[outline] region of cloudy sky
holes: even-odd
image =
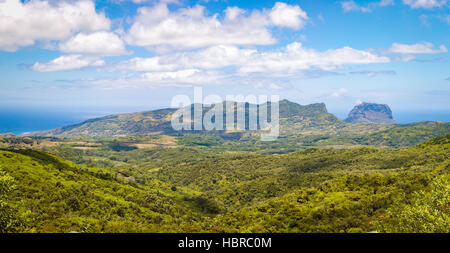
[[[193,95],[193,86],[202,86],[205,94],[218,94],[222,96],[229,94],[275,94],[302,104],[325,102],[330,111],[344,116],[359,101],[386,103],[395,111],[450,111],[450,0],[315,1],[311,0],[265,1],[204,0],[200,1],[172,0],[161,1],[145,0],[85,0],[79,1],[45,0],[0,0],[0,103],[2,107],[82,108],[86,110],[135,111],[169,106],[172,96],[179,94]]]

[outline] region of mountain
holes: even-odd
[[[292,102],[288,100],[284,99],[284,100],[279,101],[279,111],[281,119],[286,119],[292,121],[296,121],[304,119],[310,119],[316,121],[316,122],[329,123],[339,122],[340,121],[335,115],[328,113],[325,103],[316,103],[308,105],[302,105]]]
[[[89,137],[114,136],[141,135],[156,134],[173,131],[170,122],[172,113],[176,111],[176,109],[170,108],[151,111],[132,113],[118,114],[97,118],[87,120],[81,123],[50,130],[26,134],[26,136],[35,136],[48,137],[52,136],[59,137],[74,137],[78,136]]]
[[[423,143],[432,138],[450,133],[450,123],[440,122],[420,122],[409,124],[386,124],[389,120],[383,120],[384,124],[355,124],[342,121],[332,114],[328,113],[325,104],[321,103],[302,105],[286,100],[280,100],[279,105],[280,131],[277,140],[270,142],[260,142],[260,131],[229,130],[223,131],[176,131],[172,128],[171,117],[178,109],[171,108],[142,112],[111,115],[56,129],[26,134],[28,136],[66,138],[90,137],[111,138],[122,138],[120,145],[110,144],[129,149],[140,147],[161,146],[155,139],[160,138],[163,145],[202,146],[213,147],[217,150],[227,151],[231,149],[245,151],[289,152],[294,150],[313,147],[338,149],[361,146],[374,146],[382,148],[395,148],[412,146]],[[378,118],[389,119],[391,115],[389,107],[383,105],[367,106],[376,112],[367,113],[371,119]],[[238,115],[237,111],[245,114],[245,130],[249,129],[249,118],[250,103],[235,103],[233,109],[234,116]],[[0,146],[17,145],[21,146],[28,145],[29,140],[17,140],[11,137],[0,137]],[[255,106],[259,110],[266,106],[270,118],[270,102]],[[233,112],[226,110],[225,103],[219,103],[214,106],[223,106],[225,114],[224,119],[225,124],[226,115]],[[203,115],[211,109],[212,105],[202,105]],[[183,108],[190,111],[193,116],[194,104]],[[379,109],[372,109],[380,107],[387,111],[385,116]],[[45,145],[32,140],[37,145]],[[258,123],[258,129],[262,128]]]
[[[174,134],[171,124],[171,116],[178,109],[169,108],[151,111],[111,115],[99,118],[91,119],[78,124],[66,126],[60,128],[44,131],[26,134],[26,136],[57,137],[94,137],[117,136],[143,135],[156,134]],[[280,100],[279,104],[280,120],[282,125],[291,124],[306,123],[311,126],[333,124],[341,121],[337,117],[328,112],[324,103],[319,103],[307,105],[302,105],[286,100]],[[240,108],[236,102],[233,107],[234,111],[245,110],[246,126],[248,130],[248,125],[249,117],[248,113],[250,104],[246,103]],[[263,106],[267,106],[268,114],[270,118],[270,102],[263,104],[257,105],[258,110]],[[203,105],[203,115],[213,106],[209,105]],[[220,103],[215,106],[223,106],[225,112],[224,117],[224,122],[227,113],[225,103]],[[193,112],[194,105],[184,107]]]
[[[364,102],[355,106],[349,114],[345,121],[349,123],[366,123],[387,124],[393,124],[397,123],[393,119],[392,112],[388,105],[384,104],[368,103]]]
[[[0,137],[13,137],[16,135],[13,133],[7,132],[9,133],[0,133]]]

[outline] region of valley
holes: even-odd
[[[1,232],[263,232],[449,232],[450,224],[450,134],[450,124],[442,122],[421,122],[410,124],[379,124],[347,123],[328,113],[324,104],[300,105],[284,100],[280,103],[280,136],[276,141],[266,142],[258,140],[259,131],[194,131],[176,132],[169,129],[172,110],[166,109],[140,113],[109,116],[58,129],[18,137],[9,135],[0,137],[0,186],[2,198]]]

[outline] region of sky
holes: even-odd
[[[312,0],[264,1],[205,0],[199,1],[173,0],[84,0],[80,1],[46,0],[0,0],[0,107],[4,110],[21,110],[71,112],[83,112],[90,115],[147,110],[170,106],[173,96],[181,94],[193,95],[193,87],[202,87],[205,95],[216,94],[224,98],[228,95],[276,95],[301,104],[325,102],[329,111],[343,118],[354,105],[363,101],[388,104],[396,115],[413,120],[432,120],[434,115],[440,115],[435,119],[450,120],[450,0],[418,0],[316,1]]]

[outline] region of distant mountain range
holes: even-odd
[[[151,134],[159,134],[163,133],[167,134],[174,133],[171,124],[171,120],[172,114],[178,109],[172,108],[168,108],[157,110],[133,113],[118,114],[87,120],[81,123],[50,130],[25,134],[26,136],[59,137],[69,137],[84,136],[89,137],[112,136],[146,135]],[[313,125],[333,124],[342,123],[337,117],[328,112],[324,103],[309,104],[305,106],[285,100],[280,100],[279,105],[280,122],[285,123],[307,123]],[[239,109],[245,108],[246,126],[246,130],[248,127],[248,116],[250,104],[246,103],[243,107],[238,107],[236,102],[233,109],[235,112],[235,118]],[[257,105],[258,110],[263,106],[267,106],[268,113],[270,118],[270,107],[268,103]],[[212,105],[203,105],[203,114],[211,109]],[[227,114],[232,113],[226,110],[225,103],[221,103],[224,109],[224,122]],[[191,105],[191,110],[193,110],[193,105]],[[220,107],[220,104],[215,105]]]
[[[378,146],[397,147],[416,145],[434,137],[450,133],[450,123],[440,122],[421,122],[409,124],[396,124],[392,117],[392,112],[387,105],[365,103],[355,106],[345,121],[339,119],[334,115],[328,112],[324,103],[318,103],[307,105],[302,105],[286,100],[279,101],[280,133],[279,143],[284,146],[309,145],[308,143],[320,144],[325,146],[334,145],[373,145],[374,143]],[[203,131],[189,131],[181,132],[173,130],[171,123],[171,116],[178,109],[172,108],[133,113],[117,114],[88,120],[81,123],[50,130],[25,134],[27,136],[70,138],[77,137],[110,137],[152,135],[182,135],[196,133],[207,133]],[[257,131],[209,131],[208,134],[215,134],[225,140],[256,140]],[[245,108],[246,122],[246,129],[248,129],[248,115],[249,105],[247,102],[244,107],[237,107],[236,103],[234,109]],[[211,109],[212,105],[203,105],[203,114]],[[270,107],[268,103],[257,105],[258,110],[263,106],[267,106],[270,113]],[[228,112],[222,102],[226,116]]]

